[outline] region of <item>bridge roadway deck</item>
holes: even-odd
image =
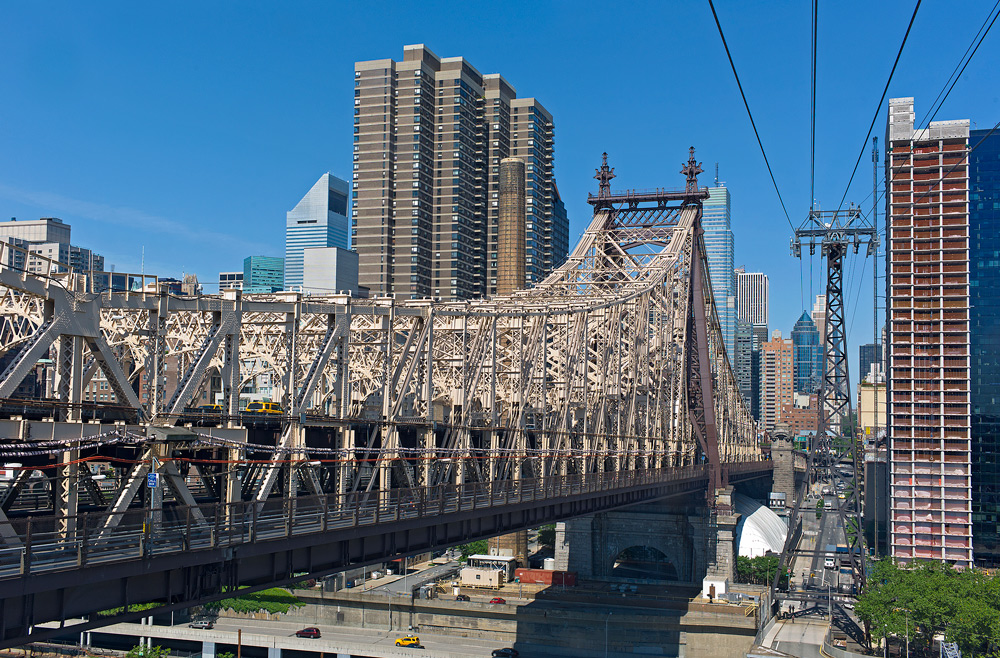
[[[38,629],[28,637],[30,627],[46,621],[71,619],[118,607],[125,612],[116,618],[84,622],[76,631],[141,617],[143,613],[130,611],[129,606],[152,601],[163,602],[163,612],[223,598],[223,588],[247,587],[253,590],[436,549],[550,522],[679,495],[703,495],[709,476],[706,465],[685,468],[545,477],[541,480],[499,481],[391,491],[391,498],[372,494],[334,494],[270,500],[261,510],[253,501],[198,506],[207,523],[198,523],[194,507],[164,508],[162,523],[152,532],[148,510],[129,510],[111,534],[98,534],[108,514],[80,514],[74,535],[62,539],[52,527],[24,528],[24,546],[0,548],[0,648],[55,635],[51,630]],[[749,461],[727,465],[732,482],[770,475],[772,461]]]

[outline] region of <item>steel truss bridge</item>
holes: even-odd
[[[177,297],[158,292],[152,276],[97,276],[0,244],[0,350],[6,367],[0,376],[0,460],[17,463],[0,499],[0,648],[51,634],[34,624],[72,619],[117,607],[119,615],[73,625],[75,631],[143,615],[133,606],[154,600],[168,610],[220,598],[232,588],[268,586],[593,512],[683,493],[714,505],[716,491],[738,480],[770,475],[770,463],[761,456],[757,426],[742,400],[726,355],[712,298],[700,224],[703,198],[692,147],[683,190],[611,193],[612,169],[602,163],[592,221],[566,262],[534,288],[503,296],[461,302],[280,294]],[[14,397],[23,380],[50,357],[53,363],[52,398],[41,419],[23,411],[41,405]],[[240,414],[239,391],[267,375],[285,412],[281,417]],[[118,403],[114,410],[89,403],[82,394],[99,370]],[[191,414],[189,407],[221,381],[222,414]]]

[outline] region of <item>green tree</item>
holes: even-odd
[[[821,500],[817,501],[816,508],[816,518],[821,519],[823,514],[824,506],[824,502],[821,498]]]
[[[169,655],[169,650],[159,646],[147,647],[143,645],[137,645],[130,650],[126,655],[126,658],[163,658]]]
[[[868,578],[866,591],[861,594],[856,605],[856,615],[869,626],[873,638],[880,640],[890,636],[903,637],[908,633],[912,644],[917,650],[930,651],[934,634],[943,631],[947,640],[957,642],[964,655],[1000,655],[1000,584],[996,578],[976,569],[956,570],[950,565],[938,562],[917,562],[911,565],[902,565],[891,560],[882,560],[875,563]]]
[[[470,543],[459,545],[458,548],[461,554],[461,560],[465,562],[470,555],[485,554],[488,552],[488,540],[479,540]]]
[[[274,614],[279,613],[287,613],[290,609],[305,606],[302,602],[287,590],[283,588],[271,588],[261,591],[237,596],[206,604],[204,609],[209,610],[231,609],[236,612],[243,613],[266,612]]]
[[[555,524],[549,524],[541,527],[538,532],[538,543],[542,545],[551,546],[555,546]]]
[[[736,578],[738,582],[766,585],[770,585],[779,567],[780,561],[779,556],[771,554],[749,558],[742,556],[737,556],[737,573]],[[788,575],[783,573],[779,586],[783,587],[787,585]]]
[[[852,411],[848,414],[843,416],[841,420],[841,435],[849,439],[854,436],[854,429],[857,424],[857,416],[856,412]]]

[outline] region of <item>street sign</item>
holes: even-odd
[[[159,485],[159,474],[155,473],[147,473],[147,488],[157,488]]]

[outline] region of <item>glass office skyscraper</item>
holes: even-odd
[[[315,247],[337,247],[348,250],[348,233],[347,202],[349,189],[347,182],[327,173],[320,177],[309,191],[286,216],[286,241],[284,283],[286,289],[302,288],[304,275],[304,249]]]
[[[969,179],[970,262],[971,414],[973,551],[977,562],[995,565],[1000,562],[998,543],[1000,536],[1000,467],[997,462],[1000,451],[1000,229],[1000,131],[988,136],[989,130],[970,130]]]
[[[259,256],[252,256],[244,259],[244,267],[242,285],[243,292],[247,294],[279,292],[284,289],[283,275],[284,271],[284,259],[279,257]]]
[[[792,329],[794,386],[795,393],[806,394],[812,394],[819,388],[822,366],[822,349],[819,339],[819,332],[808,311],[804,311]]]
[[[709,188],[709,198],[704,201],[702,224],[711,285],[727,352],[730,362],[735,360],[734,347],[736,324],[736,286],[734,268],[734,238],[731,226],[731,207],[729,190],[723,184],[716,182],[716,186]]]
[[[859,364],[858,383],[862,382],[870,374],[872,364],[878,364],[881,368],[882,360],[882,344],[872,343],[874,344],[864,344],[859,347]]]

